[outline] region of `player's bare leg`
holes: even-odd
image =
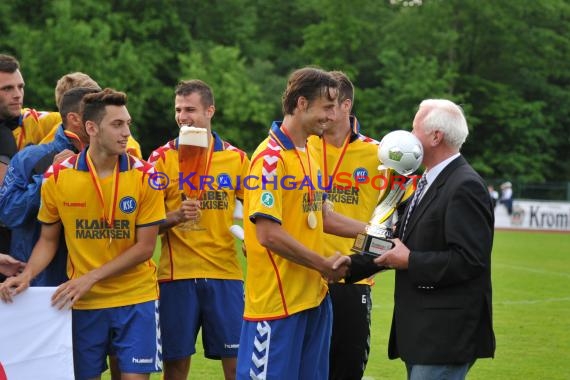
[[[190,357],[174,360],[164,361],[163,366],[163,380],[187,380],[190,368],[191,358]]]
[[[236,376],[237,357],[232,357],[234,358],[222,358],[221,360],[224,373],[225,380],[235,380]]]

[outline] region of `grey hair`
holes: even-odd
[[[419,110],[424,109],[425,113],[422,122],[422,127],[426,133],[432,132],[436,130],[443,132],[445,142],[449,146],[459,150],[466,139],[469,133],[466,119],[464,115],[463,110],[460,106],[446,99],[426,99],[420,103]]]

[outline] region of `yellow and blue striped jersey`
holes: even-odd
[[[207,173],[205,174],[200,198],[201,202],[201,212],[200,225],[206,229],[202,231],[185,231],[175,227],[170,229],[161,236],[162,248],[159,264],[159,282],[195,278],[207,278],[237,280],[243,280],[241,267],[237,259],[233,235],[228,230],[232,224],[236,198],[243,199],[243,188],[240,181],[247,173],[249,162],[247,155],[242,151],[221,139],[214,131],[209,148],[210,155]],[[163,173],[169,184],[164,188],[164,200],[167,213],[180,209],[182,192],[179,187],[178,143],[176,139],[153,151],[148,162],[155,166],[157,172]]]
[[[245,194],[244,211],[245,242],[247,249],[247,275],[244,319],[253,321],[258,320],[279,319],[320,305],[328,290],[327,284],[318,272],[288,260],[262,246],[256,238],[255,221],[260,218],[268,218],[280,223],[283,229],[295,239],[310,249],[325,256],[322,212],[323,192],[316,183],[319,175],[319,164],[317,152],[313,150],[298,150],[280,128],[281,122],[274,122],[268,138],[260,144],[252,157]],[[316,226],[309,227],[308,218],[311,211],[316,218]]]
[[[113,175],[99,180],[102,196],[97,192],[88,164],[85,149],[77,155],[72,156],[61,163],[50,167],[45,173],[41,191],[41,205],[38,218],[42,223],[62,222],[68,251],[67,274],[70,279],[79,277],[113,259],[136,243],[136,228],[160,223],[165,219],[165,215],[162,191],[154,189],[148,184],[148,177],[156,171],[150,164],[127,154],[120,155],[117,169]],[[75,309],[94,309],[124,306],[158,299],[158,291],[155,263],[150,259],[115,276],[98,281],[74,306]],[[105,213],[106,208],[115,217],[110,219]],[[101,198],[106,200],[105,206],[101,204]]]

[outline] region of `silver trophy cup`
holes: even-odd
[[[394,243],[390,240],[393,236],[393,226],[397,221],[397,213],[395,212],[399,205],[410,197],[415,189],[416,182],[414,177],[408,177],[404,180],[394,181],[399,176],[408,176],[417,170],[421,164],[423,157],[423,149],[419,140],[411,132],[399,130],[388,133],[381,141],[378,150],[378,158],[382,164],[378,169],[387,169],[389,188],[379,197],[378,204],[366,228],[366,233],[358,234],[351,250],[355,252],[374,256],[378,256],[393,247]]]

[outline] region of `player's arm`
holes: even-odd
[[[326,258],[309,249],[295,239],[283,229],[281,225],[275,221],[268,218],[260,217],[256,217],[256,237],[260,244],[264,247],[288,260],[320,272],[326,278],[335,282],[346,274],[346,268],[337,261],[342,259],[339,254]],[[337,266],[336,270],[332,269],[335,262]]]
[[[4,283],[0,284],[0,298],[7,303],[12,302],[12,298],[28,288],[31,282],[39,273],[45,269],[55,256],[59,243],[59,239],[62,226],[60,222],[50,224],[42,224],[40,236],[32,251],[31,256],[22,273],[17,276],[8,278]]]
[[[347,238],[355,238],[357,234],[365,232],[366,223],[350,218],[330,210],[325,207],[323,210],[323,216],[324,232]]]
[[[12,160],[10,165],[10,169],[6,175],[4,185],[0,191],[0,219],[8,228],[15,228],[19,227],[31,219],[36,219],[40,205],[40,192],[43,176],[39,175],[32,176],[32,173],[25,173],[25,163],[22,159],[22,154],[18,153]]]
[[[153,253],[156,243],[158,231],[158,225],[147,225],[136,228],[136,243],[110,261],[78,278],[72,279],[59,286],[52,298],[52,304],[60,309],[67,305],[71,306],[86,293],[90,290],[95,283],[102,280],[119,274],[130,268],[135,266],[152,258]]]
[[[197,218],[199,214],[199,208],[200,202],[196,200],[185,200],[180,203],[179,208],[166,213],[166,217],[163,222],[159,225],[159,233],[162,234],[166,232],[170,229],[180,224]],[[170,186],[160,183],[161,192],[164,196],[163,202],[165,202],[165,205],[173,200],[179,201],[181,194],[177,189],[173,190],[172,185]],[[167,168],[164,160],[155,158],[154,151],[149,158],[148,162],[155,167],[156,172],[167,173]],[[158,176],[156,180],[161,181],[161,176]],[[157,153],[159,157],[161,154]]]

